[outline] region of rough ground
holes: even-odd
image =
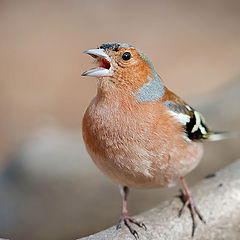
[[[198,218],[198,226],[195,233],[194,239],[209,240],[238,240],[240,232],[240,187],[240,159],[231,165],[216,173],[216,176],[211,178],[205,179],[198,184],[191,190],[198,207],[206,220],[206,224],[203,224]],[[136,226],[135,228],[138,232],[140,239],[145,240],[153,239],[156,240],[172,240],[193,239],[191,235],[192,227],[192,222],[190,213],[187,208],[181,218],[177,217],[178,211],[181,207],[181,201],[177,198],[171,199],[161,204],[157,207],[137,216],[137,219],[143,221],[147,226],[147,231],[139,230]],[[81,240],[122,240],[120,239],[131,240],[134,238],[124,226],[121,230],[116,230],[116,226],[86,238],[81,238]]]

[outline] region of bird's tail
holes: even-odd
[[[230,132],[210,132],[208,135],[207,140],[212,141],[218,141],[226,139],[235,138],[239,137],[239,134],[238,133]]]

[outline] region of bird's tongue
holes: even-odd
[[[109,70],[111,66],[109,61],[104,58],[100,57],[97,58],[97,63],[98,67],[97,68],[93,68],[86,71],[81,75],[85,76],[92,76],[99,77],[110,76]]]
[[[100,58],[99,61],[99,67],[107,69],[110,69],[110,64],[106,59],[102,58]]]
[[[97,60],[97,68],[93,68],[88,70],[83,73],[82,72],[82,76],[102,77],[106,77],[111,76],[111,74],[110,70],[111,66],[110,61],[111,61],[109,56],[105,53],[103,49],[93,49],[83,52],[93,57]]]

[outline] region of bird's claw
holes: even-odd
[[[130,231],[135,238],[135,239],[139,239],[139,236],[136,230],[133,229],[131,230]]]
[[[124,215],[120,217],[120,219],[119,223],[116,228],[117,230],[121,228],[122,223],[124,222],[124,223],[127,227],[131,233],[135,238],[136,240],[139,239],[139,236],[137,232],[133,227],[132,229],[131,223],[132,223],[145,230],[147,230],[147,229],[146,225],[142,222],[140,222],[131,217],[128,216],[128,215]]]
[[[128,218],[130,222],[135,224],[139,227],[144,229],[146,232],[147,228],[146,225],[142,222],[140,222],[131,217],[128,217]]]
[[[192,231],[192,235],[193,237],[197,226],[196,216],[198,216],[201,221],[206,224],[206,222],[201,214],[197,208],[193,200],[192,196],[184,193],[182,189],[181,191],[180,189],[181,195],[180,197],[183,203],[183,205],[179,212],[178,216],[181,217],[182,214],[186,208],[186,207],[190,207],[189,208],[192,218],[193,222]]]

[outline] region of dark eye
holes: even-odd
[[[130,59],[131,57],[131,53],[129,52],[125,52],[124,54],[123,52],[122,59],[126,61]]]

